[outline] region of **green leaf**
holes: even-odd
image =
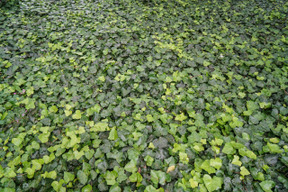
[[[206,67],[210,65],[211,63],[208,61],[204,60],[203,65]]]
[[[42,167],[43,162],[44,164],[44,160],[32,160],[33,169],[36,170],[40,170]]]
[[[100,76],[98,79],[103,82],[105,82],[105,77],[104,76]]]
[[[81,111],[80,110],[76,110],[76,111],[72,116],[73,119],[81,119]]]
[[[36,100],[29,98],[25,98],[27,99],[24,99],[21,103],[25,104],[25,108],[28,110],[30,109],[34,109],[35,107],[35,103],[34,105],[35,101]]]
[[[16,174],[12,168],[6,168],[5,175],[5,176],[9,178],[13,178],[16,177]]]
[[[221,189],[221,187],[223,183],[223,178],[218,177],[214,176],[213,179],[212,179],[210,175],[205,174],[203,177],[203,180],[206,187],[209,192],[212,192],[216,190]]]
[[[154,120],[153,116],[150,114],[149,113],[146,117],[148,122],[153,122]]]
[[[90,131],[99,132],[107,131],[109,128],[107,123],[105,122],[100,122],[96,124],[90,129]]]
[[[13,144],[17,146],[20,146],[22,144],[23,140],[24,139],[18,138],[13,138],[12,141]]]
[[[242,163],[239,159],[239,157],[240,156],[234,155],[234,157],[232,161],[232,165],[233,164],[240,166],[242,165]]]
[[[43,143],[47,143],[49,140],[50,132],[46,133],[43,133],[38,136],[39,140]]]
[[[198,186],[198,182],[191,178],[192,179],[189,179],[190,186],[193,188],[199,187]]]
[[[278,146],[280,145],[269,143],[268,141],[267,145],[269,149],[272,153],[281,153],[284,151]]]
[[[260,108],[265,109],[270,108],[271,107],[271,103],[261,102],[260,104],[259,102]]]
[[[50,178],[55,180],[57,176],[57,175],[56,171],[52,171],[47,174],[47,178]]]
[[[178,121],[183,121],[187,119],[187,116],[184,115],[184,113],[180,113],[182,114],[176,115],[175,120]]]
[[[61,186],[58,181],[53,181],[51,185],[55,191],[59,191],[59,190]]]
[[[55,105],[54,105],[50,107],[49,110],[50,113],[57,113],[58,109]]]
[[[118,137],[117,130],[114,128],[113,127],[111,131],[110,131],[108,139],[111,140],[116,140]]]
[[[27,174],[28,179],[29,178],[33,178],[35,171],[35,170],[31,168],[27,168],[25,171]]]
[[[269,139],[270,141],[271,142],[275,144],[279,143],[281,141],[277,138],[271,138]]]
[[[221,139],[215,138],[215,141],[216,145],[221,146],[223,144],[223,140]]]
[[[17,190],[14,188],[5,187],[3,192],[15,192]]]
[[[158,183],[162,185],[165,185],[166,181],[166,173],[161,171],[157,171],[151,170],[151,181],[156,185],[158,185]]]
[[[127,177],[122,167],[120,171],[118,171],[118,173],[117,182],[120,183],[123,181],[124,181],[128,178]]]
[[[88,180],[88,176],[81,170],[80,169],[77,173],[77,177],[79,180],[81,184],[85,185],[86,184]]]
[[[257,160],[257,157],[254,152],[253,152],[249,150],[246,151],[246,156],[250,158],[255,160],[256,158]]]
[[[74,155],[77,160],[79,160],[84,154],[83,150],[82,152],[81,150],[80,152],[76,150],[76,151],[73,152]]]
[[[245,93],[241,92],[240,92],[237,94],[241,97],[239,98],[243,98],[247,95]]]
[[[132,174],[129,178],[130,181],[133,182],[141,182],[142,181],[142,177],[140,173],[136,172],[132,173]]]
[[[259,109],[259,107],[257,103],[252,101],[247,101],[247,106],[248,110],[255,111],[253,110]]]
[[[201,169],[202,169],[208,172],[209,174],[214,173],[217,171],[212,167],[210,165],[210,161],[209,160],[205,160],[201,165]]]
[[[222,150],[223,153],[231,155],[235,153],[236,151],[231,144],[232,143],[226,143],[224,146],[224,148]]]
[[[125,165],[124,169],[127,171],[132,173],[137,171],[136,162],[137,161],[131,160],[130,162]]]
[[[267,181],[262,181],[260,184],[261,188],[266,192],[272,192],[272,188],[275,186],[275,182],[270,180],[265,180]]]
[[[88,185],[84,186],[81,191],[84,192],[91,192],[92,191],[92,187],[89,183]]]
[[[92,158],[95,153],[96,152],[92,149],[91,149],[86,152],[85,153],[85,157],[89,160]]]
[[[94,113],[97,112],[95,113],[99,113],[101,109],[100,105],[98,104],[96,104],[96,105],[88,109],[87,110],[87,115],[90,116]]]
[[[66,110],[64,110],[65,114],[67,117],[71,115],[72,113],[72,111]]]
[[[41,148],[40,147],[39,143],[38,143],[35,141],[34,140],[31,144],[32,147],[37,150]]]
[[[34,87],[31,87],[27,89],[26,92],[27,96],[29,96],[33,94],[34,94]]]
[[[189,163],[189,159],[187,153],[181,152],[179,152],[179,156],[180,162],[185,163],[183,164],[188,164]]]
[[[158,192],[156,188],[155,189],[152,185],[148,185],[148,187],[147,185],[144,191],[145,192]]]
[[[111,187],[109,191],[110,192],[121,192],[122,191],[120,187],[116,184],[112,186]]]
[[[216,169],[220,169],[222,165],[222,160],[220,158],[216,158],[214,159],[210,159],[210,165],[216,168]]]
[[[125,80],[126,77],[124,75],[118,74],[115,78],[116,81],[121,81],[121,82]]]
[[[152,166],[152,164],[154,160],[155,159],[150,156],[148,154],[144,159],[146,163],[148,166]]]
[[[246,140],[247,141],[251,140],[250,139],[250,138],[249,134],[248,134],[244,132],[242,134],[242,138]]]
[[[240,168],[240,174],[243,176],[250,175],[250,172],[243,166],[241,167]]]
[[[64,172],[64,180],[66,183],[70,183],[69,182],[74,180],[75,176],[74,173],[66,172]]]
[[[107,183],[107,185],[113,185],[117,182],[116,181],[115,179],[116,179],[118,175],[116,171],[107,171],[104,175],[104,177]]]

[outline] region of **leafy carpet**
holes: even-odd
[[[115,192],[143,191],[148,192],[214,191],[253,192],[288,191],[288,2],[279,0],[245,0],[241,1],[223,0],[204,1],[172,0],[137,1],[131,0],[22,0],[1,1],[0,17],[0,192],[25,191],[45,192],[49,191],[72,192],[108,191]]]

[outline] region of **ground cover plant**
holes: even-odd
[[[19,191],[72,191],[109,191],[113,192],[128,191],[162,192],[171,191],[238,191],[256,192],[288,191],[288,29],[287,23],[288,2],[277,0],[212,1],[160,0],[148,1],[118,0],[93,1],[85,0],[33,0],[11,1],[1,1],[0,17],[0,191],[8,192]]]

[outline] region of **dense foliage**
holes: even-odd
[[[15,6],[11,4],[0,7],[0,184],[0,192],[35,191],[39,192],[56,191],[109,191],[113,192],[130,191],[162,192],[167,191],[249,191],[288,191],[288,27],[287,23],[288,1],[273,0],[215,1],[157,0],[152,1],[116,0],[93,1],[83,0],[22,0]]]

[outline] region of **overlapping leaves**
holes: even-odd
[[[0,8],[0,154],[0,190],[13,191],[135,191],[260,191],[287,190],[288,152],[288,88],[288,53],[287,3],[282,1],[169,1],[77,1],[24,1],[12,7],[14,0]]]

